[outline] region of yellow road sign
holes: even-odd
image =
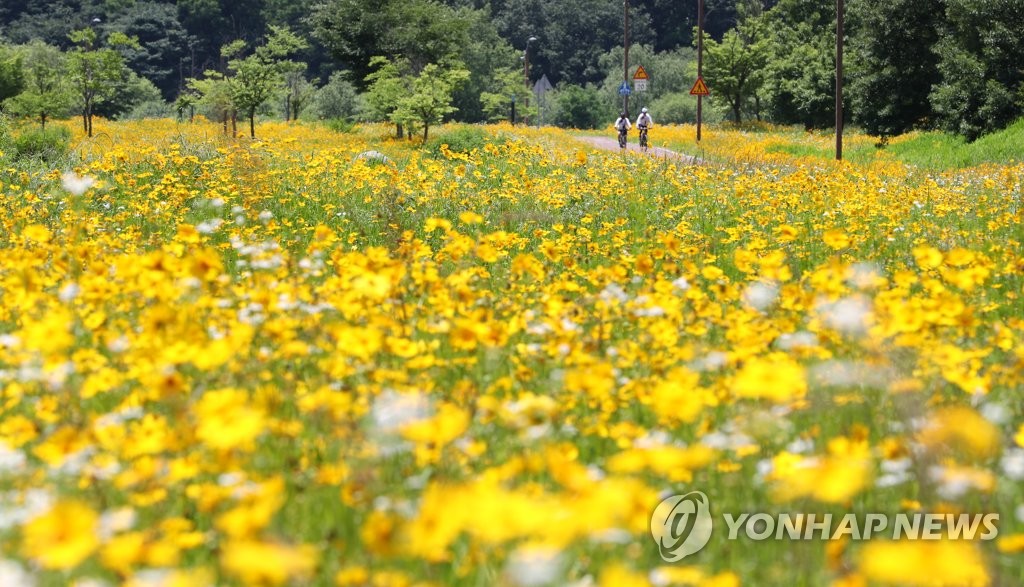
[[[633,77],[634,80],[649,80],[649,75],[641,64],[637,69]]]
[[[698,77],[690,92],[691,95],[702,96],[707,96],[710,94],[709,89],[702,77]]]

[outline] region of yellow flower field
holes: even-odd
[[[78,165],[56,170],[0,156],[0,585],[604,585],[1010,585],[1024,582],[1024,402],[1024,227],[1022,163],[930,175],[884,159],[867,167],[788,157],[738,134],[710,129],[707,143],[740,163],[692,166],[590,150],[562,131],[487,127],[488,144],[467,154],[388,139],[385,126],[341,135],[313,125],[263,124],[257,141],[225,139],[215,123],[98,123],[96,138],[77,138]],[[723,524],[703,551],[676,565],[663,561],[651,533],[651,514],[665,495],[706,492],[716,510],[734,512],[999,513],[998,540],[729,540]],[[682,140],[691,129],[665,129],[657,140]],[[389,159],[357,156],[372,149]]]

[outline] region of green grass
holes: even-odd
[[[945,133],[933,132],[922,133],[913,138],[888,146],[886,150],[900,160],[921,167],[932,169],[950,169],[971,167],[987,163],[1002,163],[1024,160],[1024,117],[1005,129],[985,136],[972,143],[967,143],[962,137]]]

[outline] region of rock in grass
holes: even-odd
[[[393,164],[392,160],[384,154],[375,150],[370,150],[361,153],[355,157],[356,160],[365,160],[369,163],[389,164],[388,165]]]

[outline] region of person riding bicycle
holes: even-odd
[[[640,132],[641,146],[646,146],[647,131],[653,124],[653,120],[649,113],[648,108],[643,107],[636,121],[636,125]]]
[[[625,148],[626,144],[626,135],[628,131],[632,126],[629,120],[626,112],[622,112],[614,124],[615,129],[619,132],[619,140],[620,148]]]
[[[648,108],[645,107],[641,109],[641,112],[636,121],[636,125],[640,130],[646,129],[653,125],[653,120],[649,113]]]

